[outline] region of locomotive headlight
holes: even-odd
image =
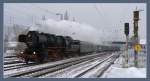
[[[35,50],[33,53],[34,54],[36,54]]]
[[[23,50],[22,52],[19,53],[23,54]]]

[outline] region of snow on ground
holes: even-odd
[[[15,64],[3,65],[4,68],[7,67],[15,66],[20,65],[26,64],[24,63],[15,63]]]
[[[129,66],[128,68],[124,68],[122,67],[123,63],[122,65],[123,61],[122,54],[115,62],[102,76],[102,78],[146,78],[146,68],[145,67],[141,68],[137,68],[133,66]]]
[[[111,66],[105,73],[102,77],[105,78],[146,78],[146,69],[144,68],[128,67],[130,68],[123,68]]]
[[[6,50],[6,53],[9,54],[15,54],[17,52],[14,50]]]
[[[18,42],[6,42],[6,47],[16,47],[18,44]]]

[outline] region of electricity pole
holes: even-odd
[[[133,13],[134,17],[133,15],[134,19],[133,17],[134,23],[133,22],[134,26],[134,32],[133,30],[134,34],[134,38],[135,42],[134,40],[134,46],[139,43],[138,34],[138,27],[139,15],[139,11],[133,11]],[[138,52],[134,49],[134,63],[135,67],[138,67],[138,54],[137,56]]]
[[[64,20],[69,20],[68,12],[66,11],[64,15]]]
[[[56,13],[56,15],[60,15],[60,20],[63,20],[63,14],[59,13]]]
[[[144,10],[135,10],[137,11],[133,11],[133,16],[134,24],[133,22],[134,26],[134,32],[133,30],[134,34],[134,48],[138,48],[136,47],[141,48],[137,45],[139,45],[139,41],[138,32],[138,26],[139,16],[139,12]],[[135,67],[138,67],[138,51],[141,49],[134,49],[134,55],[135,53],[134,58],[134,63]],[[136,7],[136,9],[137,9],[137,8]]]

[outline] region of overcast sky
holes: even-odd
[[[133,34],[133,11],[137,9],[135,8],[139,9],[137,10],[141,9],[145,11],[140,12],[139,31],[139,35],[141,39],[146,39],[146,4],[142,3],[132,3],[128,4],[124,3],[5,3],[4,6],[4,25],[18,24],[30,26],[34,23],[39,21],[40,19],[41,21],[42,16],[45,16],[48,20],[49,18],[57,20],[61,19],[60,18],[60,16],[57,16],[56,13],[60,13],[64,14],[67,10],[68,11],[69,19],[72,20],[74,16],[76,22],[82,23],[86,23],[92,26],[98,30],[100,30],[104,32],[104,34],[99,36],[107,37],[109,41],[110,39],[121,40],[125,40],[124,29],[124,24],[125,22],[129,22],[130,24],[130,38]]]

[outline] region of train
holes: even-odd
[[[38,63],[42,63],[46,61],[54,61],[72,57],[85,55],[90,54],[92,54],[94,52],[111,51],[119,51],[119,49],[118,47],[102,46],[91,43],[85,41],[75,40],[72,37],[68,36],[64,36],[52,34],[40,32],[38,31],[28,31],[28,33],[26,34],[20,34],[18,37],[18,41],[26,44],[27,48],[26,48],[16,56],[19,58],[20,58],[26,62],[24,63],[28,64],[29,61],[32,61]]]

